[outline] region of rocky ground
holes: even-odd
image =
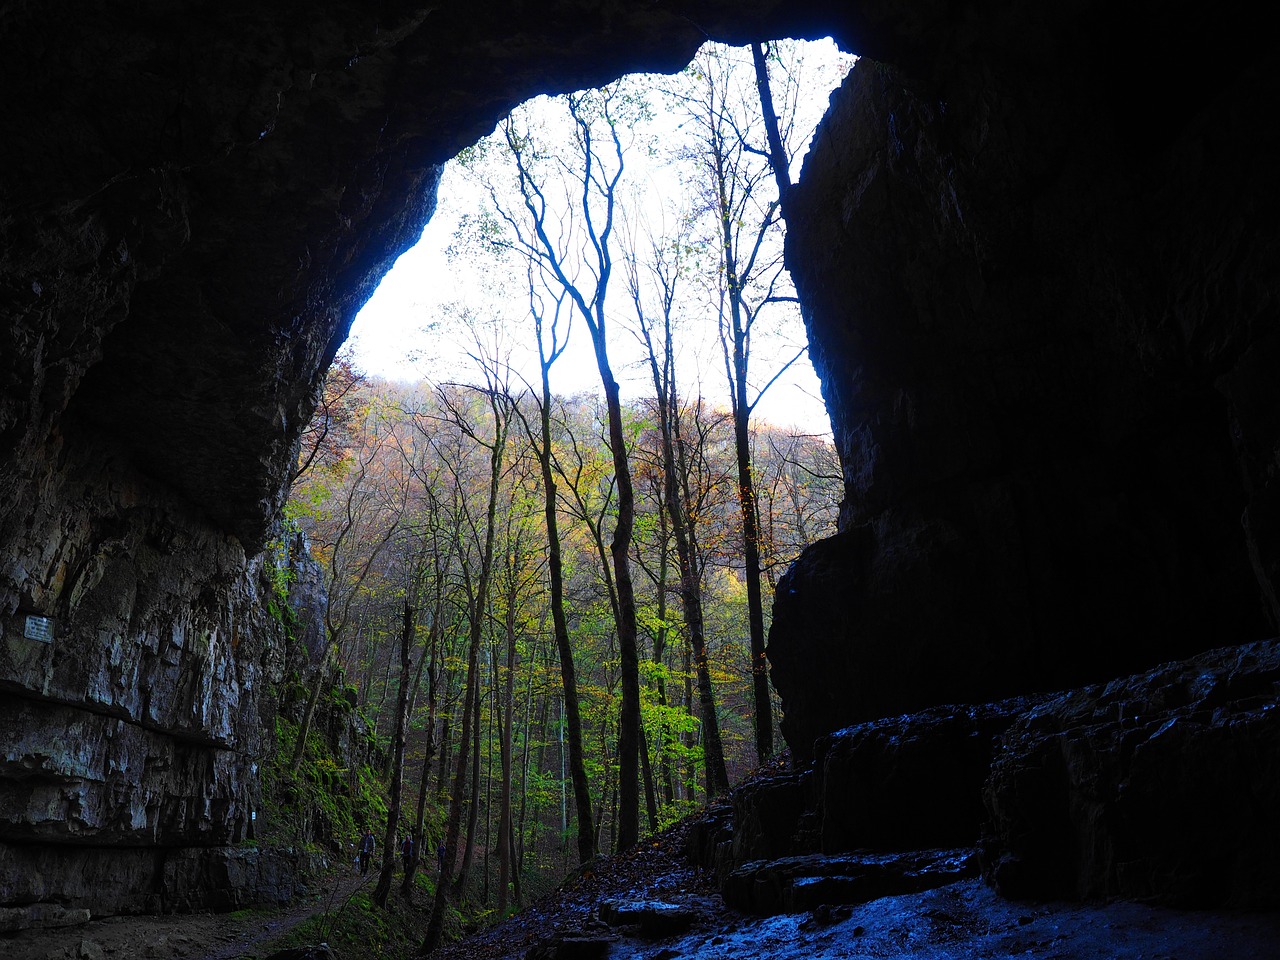
[[[1126,902],[1088,905],[1061,902],[1033,904],[1004,901],[979,879],[968,879],[919,893],[887,897],[856,906],[820,906],[810,911],[762,918],[727,909],[709,872],[690,866],[683,854],[684,824],[624,856],[604,861],[597,870],[509,920],[437,952],[432,960],[577,960],[606,956],[611,960],[723,960],[767,957],[773,960],[811,960],[862,957],[886,960],[970,960],[1018,957],[1036,960],[1272,960],[1280,959],[1280,915],[1269,913],[1175,911]]]
[[[0,956],[6,960],[133,960],[232,960],[264,956],[272,951],[272,944],[306,919],[340,907],[350,895],[362,887],[361,879],[351,871],[343,871],[320,884],[316,893],[283,908],[216,913],[117,916],[95,920],[79,926],[24,932],[0,939]],[[364,882],[372,886],[373,877]]]
[[[696,817],[642,843],[627,854],[602,859],[554,892],[506,921],[439,950],[432,960],[715,960],[766,957],[780,960],[859,957],[889,960],[968,960],[1018,957],[1033,960],[1276,960],[1280,957],[1280,914],[1224,911],[1179,911],[1128,902],[1103,904],[1019,903],[1001,899],[979,879],[969,878],[921,892],[880,898],[860,905],[820,904],[811,911],[756,917],[727,907],[711,872],[690,864],[684,850]],[[149,917],[122,917],[0,941],[0,957],[11,960],[152,958],[156,960],[236,960],[268,957],[288,931],[306,919],[334,908],[360,889],[359,878],[346,874],[308,900],[279,911]],[[382,954],[373,944],[346,946],[334,943],[331,955],[341,960]]]

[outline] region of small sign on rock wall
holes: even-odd
[[[51,618],[33,615],[25,617],[24,636],[29,639],[48,644],[52,644],[54,637],[53,621]]]

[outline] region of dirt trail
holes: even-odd
[[[373,886],[377,877],[373,872],[363,880],[348,868],[314,884],[317,892],[284,907],[223,914],[202,913],[110,917],[77,926],[50,930],[24,931],[12,937],[0,937],[0,957],[4,960],[91,960],[111,958],[115,960],[237,960],[265,955],[267,946],[304,920],[340,907],[361,885]]]

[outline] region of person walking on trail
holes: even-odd
[[[414,841],[412,834],[406,834],[402,840],[400,850],[402,857],[403,865],[406,871],[413,857]]]
[[[372,830],[366,829],[361,838],[359,849],[359,857],[360,873],[362,877],[367,876],[374,851],[376,842]]]

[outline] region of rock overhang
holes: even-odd
[[[533,95],[598,84],[634,70],[679,70],[704,39],[829,32],[843,21],[837,6],[821,3],[500,3],[463,7],[406,2],[378,7],[330,1],[306,7],[166,5],[125,12],[89,7],[4,13],[13,36],[33,38],[7,56],[8,88],[27,92],[3,121],[10,171],[0,195],[10,214],[2,231],[8,253],[0,265],[17,320],[1,343],[0,452],[27,459],[46,446],[51,434],[85,429],[112,438],[143,473],[167,485],[255,553],[278,509],[293,450],[323,373],[357,311],[398,255],[415,242],[433,211],[439,165],[488,131],[511,106]]]

